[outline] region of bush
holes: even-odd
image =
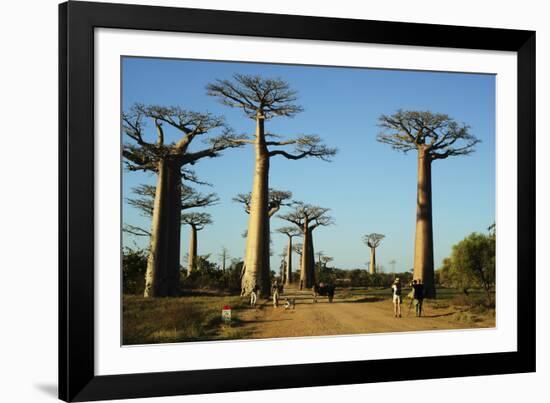
[[[125,246],[122,251],[123,286],[123,294],[129,294],[142,295],[144,291],[145,280],[145,276],[147,265],[148,252],[144,249],[133,249]]]
[[[488,235],[476,233],[473,233],[454,246],[451,258],[440,274],[446,274],[449,281],[451,281],[455,287],[466,290],[473,287],[480,287],[485,291],[487,300],[490,301],[492,296],[491,291],[495,284],[495,234]]]
[[[241,284],[241,274],[243,262],[235,259],[225,271],[220,270],[217,265],[208,260],[209,255],[197,257],[196,269],[188,277],[186,273],[182,273],[182,279],[181,281],[182,289],[202,289],[224,291],[232,293],[236,293],[240,292]]]

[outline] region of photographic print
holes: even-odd
[[[453,330],[495,328],[496,262],[495,75],[382,69],[138,57],[121,57],[122,293],[122,345]]]

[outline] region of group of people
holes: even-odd
[[[320,295],[326,295],[328,298],[328,302],[332,304],[335,292],[335,286],[332,284],[328,284],[320,283],[318,284],[314,284],[312,287],[313,298],[313,302],[316,303],[317,301],[317,296]]]
[[[285,290],[283,288],[284,286],[276,281],[274,281],[271,287],[271,291],[273,302],[273,307],[278,307],[280,294]],[[253,288],[250,294],[250,306],[255,308],[260,288],[257,283]]]
[[[329,304],[333,302],[335,291],[335,286],[332,284],[327,284],[321,283],[319,284],[314,284],[312,288],[313,302],[316,303],[318,295],[327,295]],[[271,296],[272,294],[273,305],[275,308],[279,306],[279,302],[280,296],[284,291],[283,284],[279,284],[275,279],[271,286]],[[253,288],[250,294],[250,306],[255,308],[260,288],[257,283]],[[294,308],[295,302],[294,300],[287,300],[285,306],[289,304]]]
[[[408,296],[411,300],[409,309],[414,305],[416,317],[422,317],[422,308],[424,297],[424,285],[420,279],[415,279],[409,284],[411,290]],[[401,307],[402,303],[402,286],[400,278],[396,278],[392,286],[392,299],[394,307],[394,315],[397,319],[402,317]],[[314,284],[312,288],[313,298],[313,302],[316,303],[318,295],[327,295],[329,303],[333,302],[335,290],[335,286],[331,284]],[[274,280],[271,287],[272,300],[275,308],[279,306],[279,302],[280,294],[283,293],[283,285]],[[250,306],[255,308],[260,288],[257,283],[253,288],[250,294]],[[284,306],[291,304],[294,308],[294,301],[288,301]]]
[[[414,279],[410,284],[411,290],[408,296],[411,300],[411,304],[409,308],[414,305],[416,317],[422,317],[422,308],[424,297],[424,286],[419,278],[418,280]],[[402,285],[400,279],[396,278],[392,286],[393,301],[394,309],[394,315],[397,319],[402,317],[401,309],[402,299]]]

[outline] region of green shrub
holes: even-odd
[[[142,295],[144,291],[145,277],[148,254],[147,250],[143,249],[133,249],[125,246],[122,251],[123,290],[123,294],[127,294]]]

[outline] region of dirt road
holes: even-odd
[[[318,302],[314,303],[310,292],[290,290],[281,299],[281,305],[275,309],[270,301],[262,300],[258,307],[242,310],[239,314],[243,329],[251,334],[250,338],[267,338],[346,334],[353,334],[448,329],[494,327],[495,323],[494,318],[478,318],[474,321],[465,322],[457,318],[457,311],[460,316],[461,309],[450,306],[440,306],[429,302],[425,304],[424,316],[420,318],[415,317],[414,308],[408,314],[409,308],[408,299],[402,306],[402,318],[393,317],[393,306],[390,298],[377,296],[349,296],[337,294],[332,304],[328,302],[326,297],[318,297]],[[296,299],[296,309],[284,309],[283,305],[286,297]]]

